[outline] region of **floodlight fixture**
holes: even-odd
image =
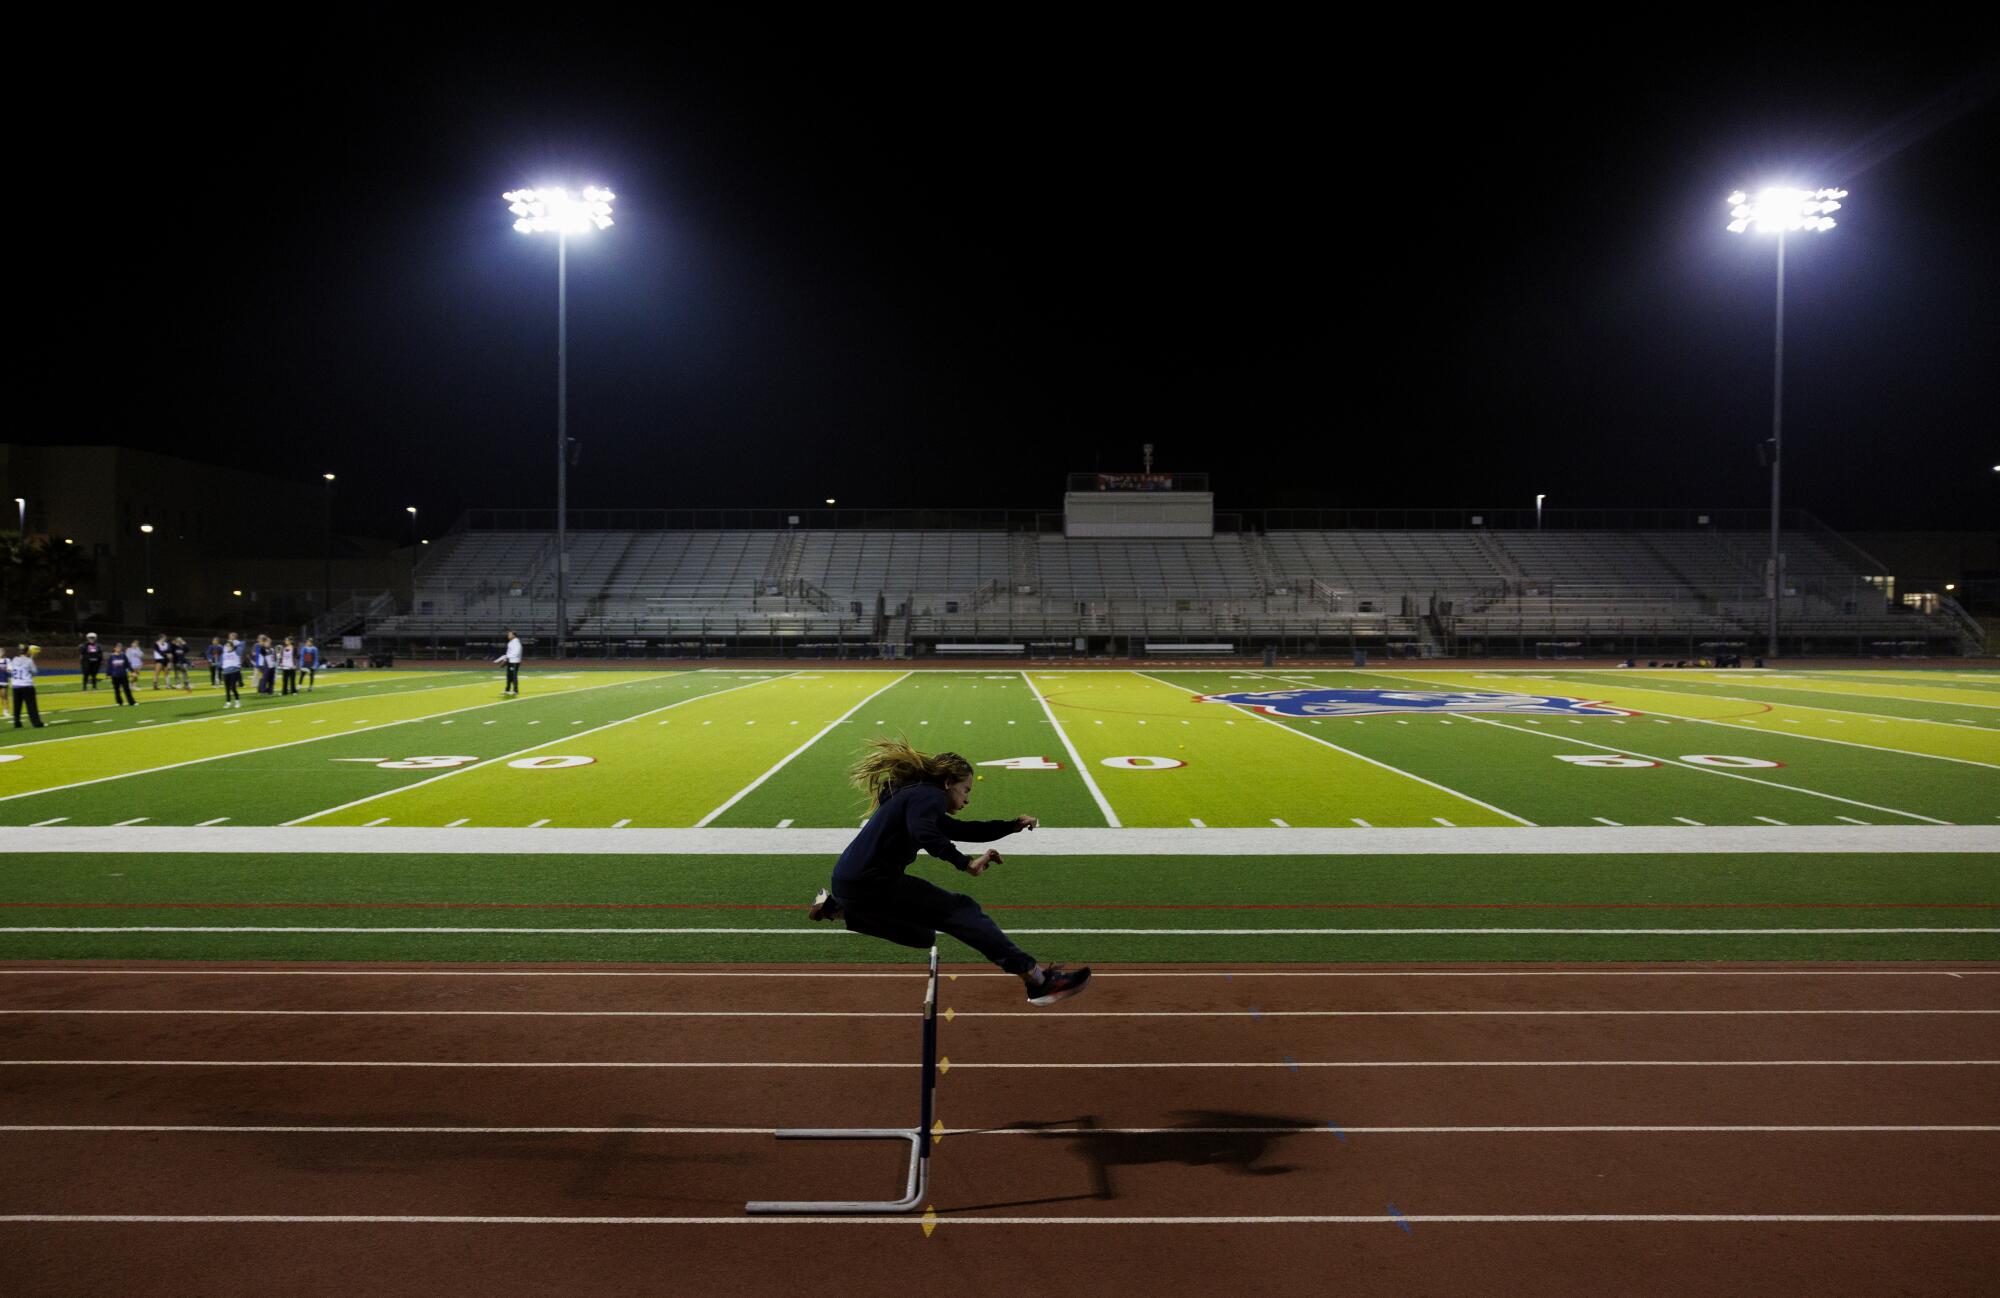
[[[64,592],[65,596],[74,596],[76,592],[75,592],[74,588],[65,587]]]
[[[336,481],[336,475],[329,472],[322,475],[323,479],[329,482]]]
[[[236,597],[242,597],[243,593],[242,589],[232,589],[231,594]]]
[[[832,506],[836,504],[836,498],[825,498],[825,505]]]
[[[1848,191],[1836,187],[1811,190],[1783,187],[1769,187],[1752,196],[1741,190],[1729,195],[1732,219],[1727,228],[1733,232],[1781,233],[1792,231],[1827,231],[1837,224],[1830,214],[1843,206],[1838,200],[1848,197]]]
[[[586,187],[575,197],[564,187],[526,188],[502,194],[517,218],[513,227],[524,234],[553,232],[562,235],[579,235],[606,228],[613,224],[611,204],[616,195],[608,189],[593,185]]]
[[[145,592],[148,596],[155,594],[155,588],[149,585],[145,587]]]
[[[151,535],[154,531],[154,525],[149,524],[141,524],[139,529],[142,534]]]

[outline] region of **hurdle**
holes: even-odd
[[[912,1212],[923,1200],[927,1189],[937,1065],[936,1005],[938,986],[938,953],[935,945],[929,951],[926,989],[923,1006],[919,1121],[914,1129],[887,1128],[869,1129],[779,1129],[774,1133],[777,1139],[903,1140],[910,1142],[911,1149],[904,1196],[894,1201],[751,1201],[744,1206],[748,1214],[858,1214]]]

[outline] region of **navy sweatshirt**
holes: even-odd
[[[953,840],[977,842],[994,841],[1020,829],[1018,820],[958,821],[949,816],[949,797],[940,785],[919,784],[902,787],[882,802],[840,858],[833,873],[834,893],[843,896],[863,895],[900,877],[921,850],[964,871],[972,860],[956,847]]]

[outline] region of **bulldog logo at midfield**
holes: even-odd
[[[1297,688],[1279,690],[1225,693],[1195,697],[1196,701],[1241,705],[1270,716],[1308,718],[1365,716],[1392,713],[1474,713],[1574,717],[1626,717],[1635,713],[1596,702],[1562,696],[1484,691],[1410,691],[1367,689]]]

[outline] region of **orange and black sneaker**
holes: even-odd
[[[818,891],[808,910],[808,918],[813,921],[828,921],[841,919],[843,912],[840,902],[833,897],[828,889],[823,888]]]
[[[1039,985],[1027,989],[1029,1004],[1040,1006],[1056,1004],[1081,992],[1091,978],[1091,969],[1087,966],[1069,971],[1059,964],[1050,964],[1043,968],[1043,978]]]

